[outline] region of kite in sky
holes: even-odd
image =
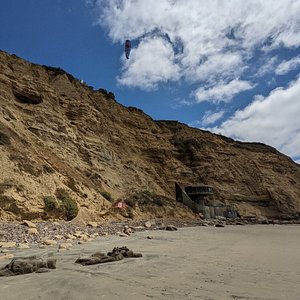
[[[129,55],[131,50],[131,42],[130,40],[126,40],[125,43],[125,55],[127,59],[129,59]]]

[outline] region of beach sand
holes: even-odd
[[[147,231],[136,233],[127,238],[116,236],[101,237],[94,241],[74,246],[71,250],[63,252],[57,252],[57,248],[37,249],[32,248],[16,252],[14,256],[42,255],[45,259],[49,256],[57,258],[57,269],[46,273],[39,274],[35,273],[10,277],[0,277],[0,300],[24,299],[61,300],[138,299],[203,299],[208,300],[217,299],[294,300],[300,300],[300,226],[294,225],[281,226],[277,225],[247,225],[245,226],[228,226],[224,228],[208,227],[181,228],[176,232],[160,231]],[[117,262],[87,266],[82,266],[73,262],[80,256],[89,255],[96,251],[109,252],[113,247],[125,245],[135,252],[143,253],[143,258],[128,258]],[[3,266],[10,261],[1,261],[0,265]],[[149,234],[154,239],[146,239]]]

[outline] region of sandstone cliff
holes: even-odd
[[[112,204],[101,195],[105,191],[110,193],[114,199],[123,198],[135,192],[148,191],[174,199],[174,181],[184,184],[202,183],[212,185],[215,190],[214,199],[234,206],[241,215],[251,215],[277,217],[298,216],[300,212],[300,166],[274,148],[258,143],[241,143],[225,137],[189,127],[181,123],[169,121],[155,121],[138,109],[131,107],[124,107],[116,102],[112,93],[108,93],[104,90],[94,90],[61,69],[32,64],[6,52],[0,52],[0,212],[0,220],[19,220],[23,218],[35,219],[52,217],[50,212],[45,212],[45,196],[59,199],[58,191],[65,190],[79,206],[79,216],[86,220],[97,220],[106,214]],[[174,204],[173,217],[193,216],[188,209]],[[168,211],[162,207],[160,212],[162,216]]]

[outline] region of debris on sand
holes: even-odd
[[[0,276],[10,276],[26,274],[35,272],[38,273],[49,272],[51,268],[52,269],[56,269],[56,259],[51,258],[51,259],[44,260],[35,256],[31,256],[27,257],[21,257],[13,258],[10,263],[0,270]]]
[[[79,258],[74,262],[83,265],[92,265],[102,263],[118,261],[123,259],[124,258],[135,258],[142,257],[142,253],[135,253],[131,250],[130,250],[125,246],[121,247],[114,247],[112,251],[105,254],[101,252],[97,252],[93,254],[89,257],[85,257]]]

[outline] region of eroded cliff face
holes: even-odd
[[[118,104],[111,93],[107,93],[103,90],[95,91],[60,69],[31,64],[15,56],[0,51],[0,162],[1,166],[0,179],[0,219],[5,220],[19,220],[23,218],[37,219],[51,217],[45,210],[44,197],[57,195],[57,189],[65,189],[79,205],[79,217],[85,220],[99,220],[107,211],[112,204],[99,194],[104,191],[111,193],[114,199],[123,198],[134,192],[146,190],[175,199],[174,183],[191,184],[202,183],[212,185],[215,190],[214,199],[234,206],[241,215],[286,216],[297,216],[300,212],[300,166],[271,147],[262,144],[237,142],[228,138],[192,128],[178,122],[154,121],[140,110]],[[192,216],[191,212],[182,207],[176,207],[177,212],[182,210],[182,216]]]

